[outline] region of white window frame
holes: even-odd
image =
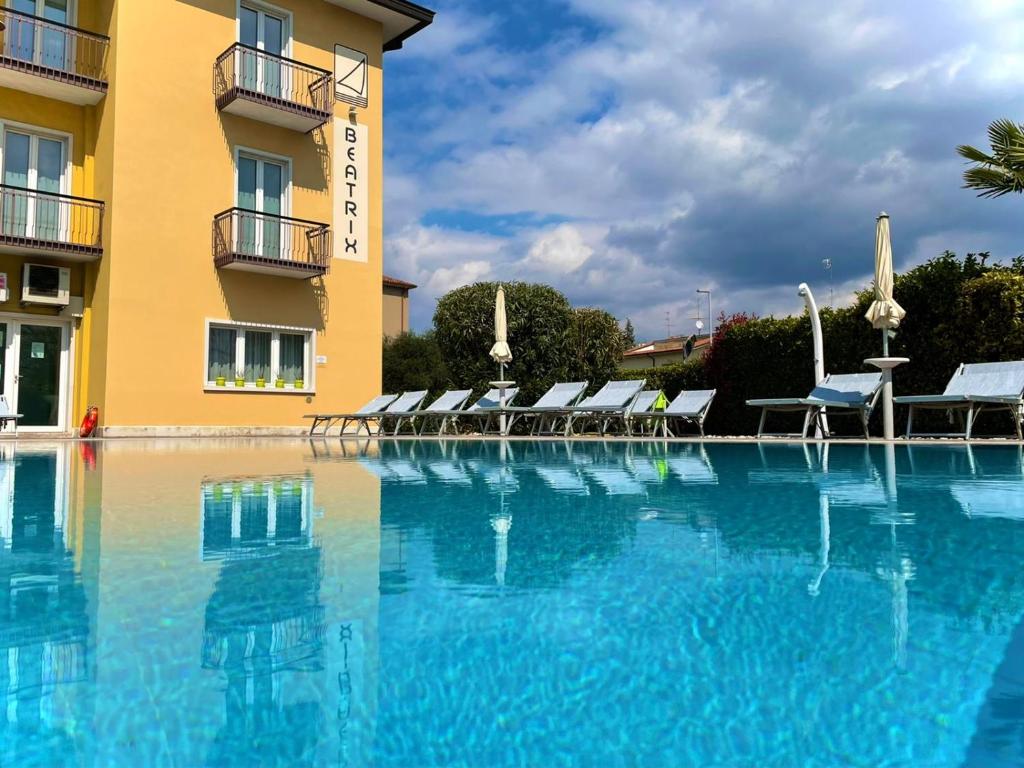
[[[240,392],[270,394],[316,394],[316,328],[285,326],[207,318],[205,322],[203,367],[202,374],[204,390],[212,392]],[[244,335],[247,330],[271,333],[271,377],[264,388],[257,387],[255,382],[247,382],[241,387],[236,386],[234,379],[227,380],[224,386],[217,386],[215,381],[210,381],[208,377],[210,351],[209,346],[210,330],[215,327],[236,331],[235,348],[235,378],[239,378],[239,373],[244,373],[245,358]],[[303,380],[304,386],[298,389],[286,382],[285,387],[281,389],[276,388],[276,381],[280,374],[280,351],[279,338],[282,333],[306,336],[305,372],[310,378]]]
[[[33,64],[39,65],[41,60],[42,47],[41,43],[44,26],[38,25],[35,32]],[[77,16],[78,4],[77,0],[68,0],[67,7],[67,18],[66,25],[73,28],[77,28]],[[65,52],[66,63],[74,61],[74,49],[77,39],[75,35],[68,35],[66,39],[68,48]],[[44,4],[45,0],[35,0],[35,12],[31,15],[47,21],[43,15],[45,9]],[[290,19],[289,21],[289,40],[290,38]],[[0,2],[3,5],[10,5],[5,2]]]
[[[264,163],[269,162],[283,167],[281,211],[278,215],[287,218],[292,217],[292,158],[238,145],[234,152],[234,178],[233,205],[237,208],[239,204],[239,172],[240,160],[243,156],[257,161],[256,200],[256,213],[262,216],[264,190],[263,177]],[[280,232],[278,249],[280,258],[285,258],[291,251],[291,228],[283,225]],[[263,253],[263,227],[257,227],[255,233],[255,248],[258,253]],[[233,228],[234,236],[239,234],[238,230]],[[233,248],[238,248],[238,243],[232,243]]]
[[[255,11],[279,17],[284,21],[284,42],[282,55],[288,58],[292,58],[293,32],[293,16],[292,12],[279,6],[260,0],[236,0],[236,41],[240,42],[241,32],[241,11],[243,6]],[[257,33],[258,41],[257,49],[262,50],[260,41],[266,36],[261,31]],[[262,19],[258,24],[262,26]]]
[[[30,135],[30,173],[29,188],[33,188],[31,175],[38,172],[38,138],[63,142],[65,152],[64,167],[60,184],[60,195],[70,195],[72,187],[73,157],[73,134],[65,132],[0,118],[0,184],[2,184],[6,174],[5,157],[7,130]],[[29,198],[26,217],[29,228],[25,234],[29,237],[33,237],[35,222],[34,199]],[[60,233],[68,232],[69,207],[60,206]]]

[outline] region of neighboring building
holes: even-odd
[[[0,293],[1,389],[12,407],[25,415],[22,428],[66,432],[79,422],[89,404],[98,405],[106,434],[128,434],[150,428],[295,426],[310,410],[356,408],[379,391],[382,305],[382,55],[431,22],[433,12],[402,0],[8,0],[0,13],[0,235],[0,268],[7,285]]]
[[[383,280],[383,334],[385,338],[397,336],[409,331],[409,291],[418,287],[414,284],[384,275]]]
[[[703,357],[710,345],[710,338],[705,335],[695,339],[694,343],[689,355],[685,353],[688,336],[676,336],[649,342],[633,347],[624,353],[621,367],[628,370],[645,369],[683,362],[694,357]]]

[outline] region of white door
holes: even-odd
[[[5,235],[57,242],[66,241],[68,232],[68,211],[57,196],[68,190],[66,143],[60,139],[8,128],[3,134],[2,181],[8,187],[3,196],[3,208],[0,214],[0,226]]]
[[[12,411],[21,415],[18,428],[33,431],[66,431],[69,383],[70,329],[68,323],[42,318],[0,319],[0,338],[3,344],[3,368],[0,383]]]

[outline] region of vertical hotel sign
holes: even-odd
[[[354,116],[334,118],[333,176],[334,198],[334,257],[353,261],[366,262],[369,256],[368,218],[369,212],[368,129],[357,122]],[[340,45],[335,45],[335,93],[339,101],[362,107],[367,105],[368,72],[366,54]]]

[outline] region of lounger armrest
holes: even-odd
[[[913,396],[902,396],[893,398],[893,403],[910,405],[919,404],[951,404],[962,403],[966,404],[970,399],[967,395],[915,395]]]
[[[855,402],[845,401],[831,401],[814,398],[804,398],[800,401],[806,406],[850,409],[854,410],[867,409],[871,407],[871,402],[867,401]]]
[[[807,405],[804,398],[778,398],[774,399],[759,399],[747,400],[746,403],[748,406],[759,407],[773,407],[777,406],[792,407],[804,406]]]
[[[1023,402],[1021,396],[978,396],[972,395],[968,398],[973,402],[989,403],[1000,404],[1005,404],[1009,405]]]

